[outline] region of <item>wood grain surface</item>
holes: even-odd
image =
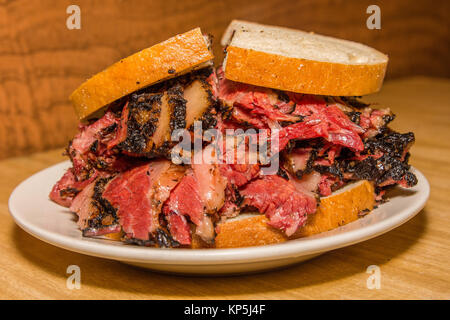
[[[330,252],[307,262],[281,270],[254,275],[231,277],[198,278],[164,275],[133,267],[117,262],[83,255],[57,248],[34,238],[16,226],[8,212],[7,203],[10,193],[17,184],[31,174],[63,160],[60,149],[24,157],[10,158],[0,162],[0,299],[224,299],[381,299],[450,299],[450,83],[449,79],[434,79],[421,77],[389,81],[378,95],[366,97],[367,101],[376,101],[392,108],[397,115],[392,127],[404,132],[412,130],[416,133],[416,143],[412,149],[411,163],[425,174],[431,185],[431,196],[424,210],[410,221],[386,234],[362,243]],[[66,269],[71,263],[81,267],[81,290],[66,289]],[[366,283],[368,276],[365,269],[370,265],[378,265],[381,270],[381,289],[367,290]]]
[[[230,0],[192,0],[188,1],[168,0],[132,0],[128,1],[112,0],[99,1],[79,0],[40,0],[0,0],[0,158],[4,158],[64,146],[76,130],[76,118],[68,100],[69,94],[88,78],[116,61],[173,35],[199,26],[216,38],[214,49],[217,62],[222,61],[222,51],[217,42],[230,21],[236,18],[277,25],[297,28],[366,43],[388,54],[390,59],[387,77],[395,77],[419,74],[450,77],[449,60],[450,2],[445,0],[429,2],[424,0],[416,1],[399,0],[391,1],[356,0],[352,1],[322,0],[256,0],[252,1]],[[75,3],[81,8],[81,30],[68,30],[66,26],[66,7]],[[366,8],[373,3],[381,7],[381,30],[369,30],[366,26]]]

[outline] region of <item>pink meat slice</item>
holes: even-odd
[[[300,191],[289,181],[275,175],[267,175],[260,179],[255,180],[246,185],[241,192],[245,199],[243,204],[254,207],[269,218],[269,224],[274,227],[284,231],[287,236],[294,234],[297,229],[306,223],[308,215],[315,212],[317,204],[314,197]]]
[[[126,234],[133,238],[144,240],[148,240],[151,233],[155,232],[159,225],[158,219],[162,204],[160,201],[154,201],[155,190],[153,188],[162,174],[170,168],[171,164],[168,160],[161,160],[146,164],[120,174],[108,183],[102,197],[109,201],[117,210],[117,215],[121,226]]]
[[[344,185],[344,182],[338,177],[334,176],[330,174],[322,174],[321,179],[318,186],[319,188],[319,192],[320,196],[330,196],[333,191],[333,187],[334,185],[336,189]]]
[[[221,144],[219,141],[220,152],[223,160],[219,165],[220,174],[224,179],[226,183],[239,187],[243,186],[249,181],[257,177],[260,172],[260,165],[258,162],[258,153],[256,150],[256,145],[254,151],[250,147],[250,143],[256,143],[258,139],[256,135],[231,135],[224,138]]]
[[[220,67],[217,72],[218,84],[218,97],[226,104],[230,106],[239,107],[250,113],[254,117],[260,117],[278,121],[289,121],[294,122],[300,120],[297,116],[284,113],[279,110],[293,109],[294,102],[287,102],[279,100],[277,93],[272,89],[255,86],[228,80],[224,77],[223,71]],[[233,115],[239,120],[248,121],[248,117],[243,114],[245,119],[240,119],[239,115]]]
[[[109,141],[108,140],[107,146],[108,150],[113,148],[126,139],[127,135],[127,124],[129,112],[128,101],[123,108],[120,120],[118,122],[118,128],[117,128],[115,136]]]
[[[360,136],[365,131],[349,120],[347,116],[335,105],[318,104],[314,106],[310,105],[303,105],[304,108],[299,110],[300,114],[305,117],[303,121],[284,127],[280,130],[279,137],[279,150],[283,150],[289,141],[293,139],[297,139],[301,140],[317,138],[321,137],[334,144],[340,145],[358,151],[364,150],[364,145]]]
[[[321,137],[335,144],[347,147],[357,151],[363,150],[364,146],[360,136],[366,131],[351,121],[338,106],[334,104],[328,105],[323,98],[293,93],[286,93],[288,99],[280,100],[275,90],[245,84],[228,80],[223,76],[223,72],[220,68],[217,72],[219,84],[218,97],[226,104],[234,107],[231,114],[234,120],[250,124],[257,128],[274,128],[269,123],[286,122],[295,122],[281,129],[279,136],[279,151],[283,150],[289,141],[293,139],[311,139]]]
[[[118,123],[119,121],[112,112],[108,111],[103,117],[89,125],[80,124],[79,131],[72,141],[69,147],[69,152],[73,165],[73,173],[81,180],[88,166],[89,168],[89,157],[91,154],[95,158],[101,154],[97,151],[95,157],[91,150],[91,148],[97,140],[98,148],[102,149],[101,144],[107,144],[110,139],[112,139],[115,134],[114,132],[107,134],[102,134],[104,130]],[[108,155],[104,154],[105,158],[108,158]],[[103,153],[106,150],[102,150]]]
[[[163,207],[163,211],[166,216],[169,217],[169,228],[173,237],[182,244],[190,244],[191,242],[190,231],[186,219],[182,219],[172,216],[175,215],[188,217],[196,226],[196,234],[206,241],[211,241],[214,237],[214,231],[212,222],[209,216],[205,215],[206,206],[201,195],[198,182],[192,170],[190,169],[171,193],[169,198]],[[175,223],[173,226],[170,219],[173,219]]]
[[[365,129],[364,138],[370,138],[374,136],[380,132],[380,128],[384,126],[386,122],[385,120],[385,116],[392,117],[392,113],[389,108],[381,109],[372,109],[368,107],[362,110],[360,117],[360,126]]]
[[[92,206],[92,197],[94,193],[94,189],[96,181],[93,181],[88,185],[74,198],[70,207],[70,211],[75,212],[78,216],[78,221],[77,223],[80,229],[83,230],[88,227],[88,221],[92,211],[94,209]]]
[[[228,182],[239,187],[244,185],[251,180],[259,176],[260,168],[259,164],[224,164],[220,166],[220,171],[223,176],[227,178]]]
[[[97,172],[89,178],[82,181],[78,181],[73,173],[72,167],[66,171],[66,172],[61,178],[53,187],[49,195],[49,198],[56,203],[65,207],[70,207],[75,196],[88,185],[98,177],[98,172]]]
[[[118,123],[118,120],[111,111],[107,111],[103,117],[93,123],[89,125],[80,125],[78,134],[74,138],[72,142],[71,147],[79,153],[82,154],[88,152],[93,143],[100,138],[101,138],[100,134],[102,130],[107,128],[113,125]]]
[[[196,180],[198,193],[205,207],[205,212],[211,214],[216,212],[223,206],[225,195],[225,189],[227,184],[227,180],[221,174],[219,165],[216,163],[207,163],[205,160],[200,163],[192,163],[191,166],[193,172],[193,176]],[[208,146],[203,150],[205,153],[212,152],[213,147]]]
[[[240,107],[236,106],[234,106],[231,113],[233,119],[237,121],[237,122],[241,122],[245,124],[249,124],[259,129],[267,128],[267,126],[266,122],[259,117],[255,117],[257,116],[251,114],[246,110]]]
[[[191,245],[191,238],[190,227],[185,217],[185,216],[172,211],[167,214],[166,218],[168,223],[170,232],[174,240],[178,242],[183,245]]]

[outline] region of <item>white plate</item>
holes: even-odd
[[[424,206],[429,196],[430,189],[428,181],[418,170],[412,169],[418,179],[418,184],[412,189],[396,188],[392,199],[364,217],[354,222],[325,233],[280,244],[257,247],[230,249],[165,249],[141,247],[110,240],[85,238],[77,228],[75,215],[68,210],[50,201],[48,195],[53,185],[70,165],[70,161],[66,161],[46,169],[30,177],[19,185],[12,193],[9,200],[9,209],[16,223],[27,232],[46,242],[65,249],[93,256],[112,259],[155,270],[188,274],[222,274],[254,272],[283,266],[306,260],[331,250],[350,245],[372,238],[389,231],[404,223],[418,213]]]

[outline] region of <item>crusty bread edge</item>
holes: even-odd
[[[252,217],[241,219],[232,219],[223,223],[219,224],[219,231],[215,239],[215,248],[232,248],[257,246],[280,243],[293,239],[309,236],[323,232],[328,231],[357,220],[362,212],[373,209],[375,202],[375,196],[373,184],[365,179],[354,184],[349,188],[344,191],[335,193],[327,197],[321,198],[319,207],[316,213],[310,215],[306,225],[298,230],[294,235],[289,238],[282,232],[277,229],[273,228],[267,224],[268,220],[264,215],[256,215]],[[194,238],[192,246],[194,248],[211,247]]]
[[[177,35],[165,41],[143,50],[119,61],[86,81],[69,96],[76,113],[81,121],[114,101],[142,88],[186,73],[204,66],[214,58],[209,46],[200,29],[196,28],[185,33]]]
[[[259,86],[300,93],[337,96],[359,96],[374,93],[380,90],[386,73],[387,62],[375,64],[346,64],[316,61],[290,57],[237,47],[231,45],[226,48],[227,53],[224,63],[225,77],[230,80]]]

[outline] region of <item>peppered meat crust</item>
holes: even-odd
[[[147,152],[147,144],[155,132],[158,119],[161,109],[161,103],[162,94],[143,94],[139,95],[135,94],[132,95],[128,105],[129,111],[127,122],[127,136],[125,140],[118,145],[119,148],[133,154],[142,154]]]
[[[184,129],[186,126],[186,104],[187,100],[183,96],[183,88],[181,84],[177,84],[168,90],[169,101],[168,101],[171,111],[170,127],[171,131],[179,129]]]
[[[113,177],[109,177],[107,178],[100,178],[95,182],[94,191],[91,201],[93,210],[88,221],[88,227],[83,230],[83,234],[91,233],[93,230],[97,230],[113,225],[118,224],[117,210],[105,199],[102,196],[106,185]]]
[[[212,72],[211,68],[191,73],[139,91],[131,95],[128,104],[127,135],[124,141],[117,146],[128,154],[143,156],[151,158],[159,156],[167,156],[173,144],[169,141],[165,141],[159,145],[152,145],[152,137],[156,131],[161,113],[162,99],[164,94],[167,94],[170,117],[170,133],[178,129],[187,129],[192,131],[193,127],[186,128],[186,112],[187,100],[183,97],[184,89],[194,81],[200,81],[203,88],[208,94],[208,108],[198,120],[201,121],[203,130],[211,129],[217,124],[216,114],[217,101],[213,96],[211,88],[205,78]]]
[[[401,134],[386,128],[383,132],[365,142],[365,149],[362,155],[368,155],[383,154],[378,158],[370,156],[361,161],[347,160],[340,161],[339,165],[344,172],[352,173],[356,179],[365,179],[373,181],[378,185],[390,179],[397,181],[405,179],[407,186],[411,187],[417,184],[417,179],[414,174],[409,171],[410,167],[408,163],[409,154],[407,151],[414,142],[415,138],[412,132]]]
[[[133,244],[141,246],[151,247],[170,248],[175,248],[181,245],[171,236],[169,231],[165,230],[162,228],[158,228],[155,233],[150,235],[150,240],[144,240],[140,239],[132,238],[125,236],[123,239],[124,242],[128,244]]]

